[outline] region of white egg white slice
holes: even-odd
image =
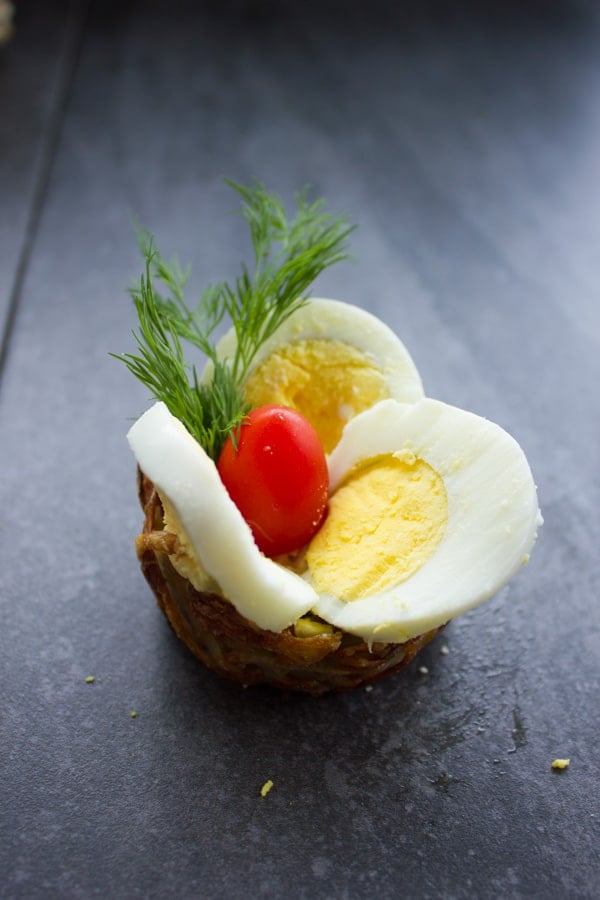
[[[252,364],[249,374],[263,361],[280,347],[302,340],[319,339],[336,340],[347,344],[364,353],[367,357],[382,373],[389,390],[390,396],[401,402],[412,403],[424,396],[420,375],[406,347],[392,330],[375,316],[360,308],[337,300],[321,298],[313,298],[290,316],[260,348]],[[224,360],[233,357],[237,341],[235,331],[231,328],[217,344],[218,358]],[[212,364],[208,363],[202,380],[210,380],[212,376]]]
[[[263,629],[279,632],[292,624],[313,606],[317,598],[315,591],[305,580],[266,557],[258,550],[249,527],[224,487],[214,463],[178,419],[170,413],[164,403],[159,402],[142,415],[129,431],[127,437],[138,464],[175,511],[186,537],[204,570],[217,582],[224,596],[231,601],[240,613]]]
[[[444,536],[430,558],[408,579],[380,593],[345,602],[339,597],[320,596],[314,609],[321,617],[336,626],[370,641],[402,642],[433,629],[493,596],[526,562],[542,522],[533,478],[524,453],[516,441],[498,425],[468,412],[426,397],[411,406],[385,399],[347,423],[341,439],[329,459],[332,492],[352,468],[363,461],[389,453],[408,451],[427,462],[442,478],[447,492],[448,516]]]

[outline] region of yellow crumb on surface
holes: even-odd
[[[89,676],[86,676],[85,681],[86,683],[90,684],[95,682],[95,676],[91,675],[87,675]]]
[[[263,785],[260,792],[261,793],[261,797],[264,797],[269,793],[273,786],[273,781],[269,778]]]
[[[130,717],[132,718],[136,718],[138,714],[137,713],[135,710],[131,710],[130,713]]]
[[[570,763],[570,758],[555,758],[551,764],[551,768],[555,770],[563,770],[569,767]]]

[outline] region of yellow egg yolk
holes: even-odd
[[[331,497],[327,519],[306,550],[306,562],[316,591],[350,601],[383,591],[409,578],[428,560],[443,537],[448,515],[446,490],[441,476],[423,460],[410,453],[400,453],[379,457],[352,472]]]
[[[309,420],[319,435],[325,451],[329,454],[339,441],[344,426],[349,419],[383,399],[389,397],[389,391],[383,374],[364,353],[344,342],[326,339],[307,339],[283,346],[265,359],[248,378],[244,390],[245,399],[253,407],[269,404],[276,404],[293,408]]]

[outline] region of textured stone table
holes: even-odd
[[[0,895],[4,897],[416,897],[597,897],[599,888],[600,436],[600,20],[595,3],[489,4],[294,2],[161,2],[19,3],[15,36],[0,52],[0,325],[3,335],[0,392],[0,648],[1,704]],[[546,522],[529,566],[491,602],[454,622],[405,673],[366,691],[313,700],[263,689],[243,691],[203,670],[169,631],[137,569],[132,542],[141,523],[125,429],[148,404],[147,394],[108,353],[130,350],[134,314],[124,288],[141,270],[130,221],[136,215],[155,233],[161,249],[194,263],[193,287],[233,274],[249,247],[224,176],[246,183],[255,175],[287,199],[306,182],[359,225],[352,244],[356,259],[323,275],[318,291],[371,309],[400,334],[415,358],[429,394],[488,416],[515,434],[531,461]],[[569,770],[552,771],[554,757],[571,757]]]

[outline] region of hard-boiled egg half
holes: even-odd
[[[308,615],[367,641],[401,643],[431,630],[495,594],[527,560],[541,522],[534,483],[525,455],[515,440],[497,425],[463,410],[424,397],[420,377],[403,343],[375,317],[348,304],[318,299],[297,310],[261,349],[245,382],[246,399],[254,406],[273,402],[297,409],[314,425],[329,456],[330,498],[326,520],[292,565],[266,558],[255,544],[250,528],[229,496],[211,459],[161,402],[152,407],[132,427],[127,437],[140,467],[158,490],[165,512],[165,529],[179,536],[178,549],[170,557],[173,566],[199,590],[219,593],[260,629],[279,633]],[[230,357],[236,336],[229,334],[218,345],[221,358]]]
[[[307,418],[316,429],[326,452],[330,453],[339,441],[344,425],[357,414],[374,405],[377,401],[391,397],[401,402],[411,403],[423,397],[422,382],[413,360],[404,345],[391,329],[375,316],[355,306],[335,300],[314,298],[291,315],[260,348],[250,368],[245,385],[245,398],[252,407],[268,404],[277,404],[295,409]],[[235,332],[231,329],[217,345],[217,354],[222,360],[232,359],[237,341]],[[212,367],[208,365],[204,377],[210,379]]]

